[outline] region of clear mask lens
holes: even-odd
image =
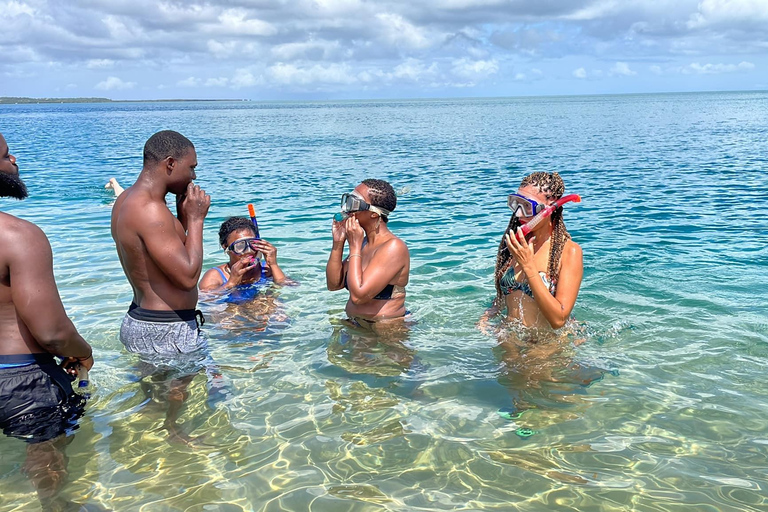
[[[234,242],[227,248],[227,251],[234,253],[239,255],[244,254],[249,251],[256,252],[256,246],[257,238],[249,238],[247,239],[241,239]]]
[[[533,217],[541,211],[545,209],[545,205],[536,202],[515,194],[510,194],[508,198],[508,206],[517,217]]]

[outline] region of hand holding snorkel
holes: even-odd
[[[504,236],[506,246],[509,251],[522,268],[526,274],[535,274],[534,253],[535,255],[534,246],[535,236],[527,240],[527,236],[539,225],[546,219],[550,217],[554,211],[569,202],[581,202],[581,197],[576,194],[570,194],[563,197],[541,210],[527,222],[522,224],[515,210],[511,229]]]
[[[558,208],[569,202],[581,202],[581,197],[576,194],[570,194],[560,198],[560,199],[548,206],[536,215],[529,221],[521,226],[518,231],[524,238],[532,231],[543,221],[547,218],[551,216],[554,211]]]

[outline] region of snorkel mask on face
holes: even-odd
[[[334,220],[340,222],[344,220],[353,213],[361,211],[371,211],[377,213],[382,216],[387,216],[391,215],[391,212],[383,208],[368,204],[367,202],[355,192],[342,194],[341,200],[341,212],[334,215]]]
[[[547,205],[526,197],[519,194],[513,193],[508,196],[508,206],[516,217],[533,217],[545,209]]]

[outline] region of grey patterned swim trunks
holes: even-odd
[[[156,354],[169,356],[194,352],[207,347],[207,340],[199,327],[205,322],[200,310],[155,311],[144,309],[132,303],[122,323],[120,331],[120,340],[128,351],[141,354]]]

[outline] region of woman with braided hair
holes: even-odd
[[[527,327],[546,327],[557,329],[565,324],[575,304],[583,274],[582,250],[580,246],[572,241],[563,221],[562,207],[556,209],[551,216],[539,224],[525,237],[519,229],[539,212],[563,196],[566,187],[558,173],[535,172],[523,179],[517,193],[509,195],[508,204],[512,210],[512,217],[499,245],[494,276],[496,295],[493,305],[484,316],[485,320],[506,308],[508,320],[517,320]]]
[[[375,179],[366,179],[350,193],[342,195],[340,212],[332,223],[333,245],[326,268],[327,288],[332,291],[346,288],[349,293],[346,310],[350,322],[356,326],[378,330],[385,325],[391,326],[401,321],[407,312],[405,305],[405,287],[409,282],[410,257],[406,244],[388,229],[388,220],[398,203],[393,187],[386,181]],[[350,248],[347,258],[342,258],[345,244]]]

